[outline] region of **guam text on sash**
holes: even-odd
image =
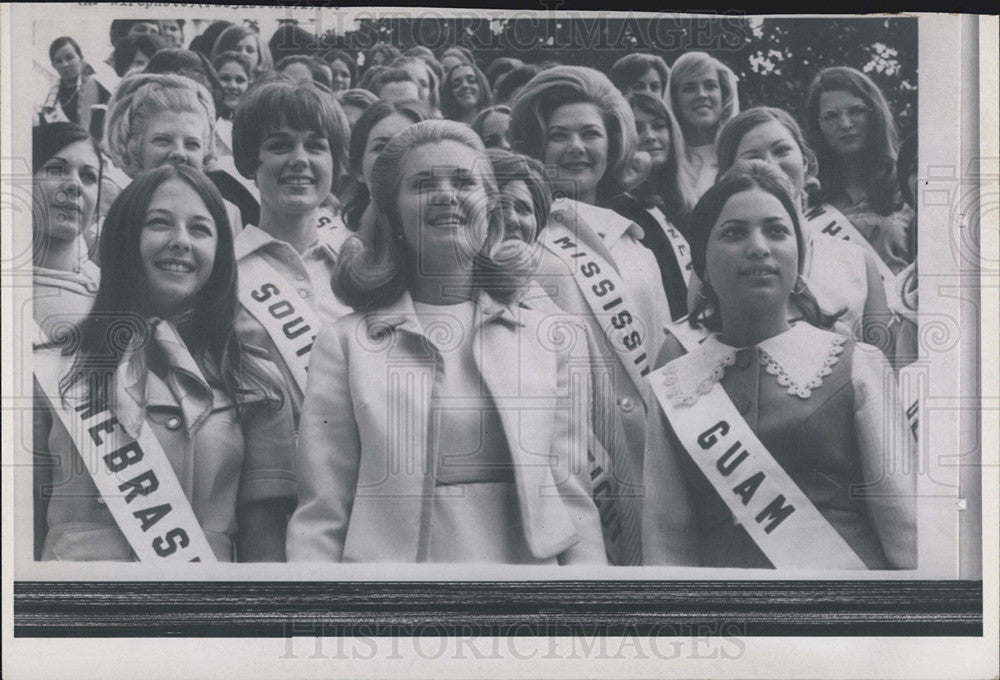
[[[307,302],[291,294],[297,289],[260,257],[252,256],[241,260],[239,282],[241,303],[264,327],[296,382],[301,393],[305,393],[310,352],[321,323],[318,314]]]
[[[139,561],[160,561],[215,562],[216,558],[172,467],[150,426],[143,426],[138,438],[132,438],[118,422],[113,410],[86,397],[85,380],[73,386],[62,400],[59,389],[62,361],[58,350],[42,349],[34,352],[34,373],[37,384],[68,433],[106,505]],[[44,337],[36,326],[36,338],[43,341]]]
[[[863,562],[825,518],[759,440],[726,394],[721,384],[716,383],[692,405],[676,404],[668,397],[664,382],[663,368],[649,376],[651,387],[679,440],[689,456],[755,543],[776,569],[867,569]]]
[[[552,221],[542,232],[540,240],[548,249],[568,266],[591,311],[640,393],[644,392],[645,376],[650,372],[649,359],[646,351],[644,333],[648,330],[642,325],[637,308],[633,307],[626,296],[626,288],[616,268],[584,243],[561,222],[566,219],[562,212],[554,212]]]

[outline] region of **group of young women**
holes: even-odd
[[[70,560],[460,562],[840,569],[913,568],[917,565],[914,444],[895,385],[897,318],[889,300],[914,299],[914,277],[900,297],[895,274],[914,260],[895,196],[897,139],[885,98],[869,78],[848,66],[821,70],[807,96],[808,139],[788,112],[763,106],[740,112],[735,75],[707,53],[684,53],[670,69],[658,56],[629,54],[606,75],[581,66],[537,67],[504,104],[491,107],[491,83],[516,76],[526,65],[509,59],[482,72],[469,50],[372,48],[364,57],[370,92],[353,88],[359,65],[346,53],[280,59],[273,75],[267,46],[253,31],[229,25],[214,40],[206,67],[127,75],[112,94],[100,144],[72,120],[34,128],[36,387],[34,491],[36,559]]]

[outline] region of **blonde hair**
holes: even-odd
[[[693,76],[704,71],[712,72],[717,78],[722,94],[722,107],[713,143],[726,123],[739,113],[739,105],[736,75],[730,68],[717,59],[703,52],[691,51],[680,56],[671,69],[669,85],[667,89],[667,104],[678,123],[681,133],[676,143],[681,172],[687,180],[681,183],[682,190],[689,192],[688,202],[693,205],[701,198],[696,195],[694,188],[697,184],[698,173],[692,163],[692,155],[689,151],[683,117],[678,114],[677,98],[680,87]]]
[[[583,102],[595,105],[601,113],[608,133],[608,171],[598,184],[598,202],[607,201],[619,192],[628,190],[643,182],[648,171],[648,156],[644,165],[640,162],[644,154],[637,155],[638,140],[634,115],[631,107],[621,93],[604,74],[591,68],[576,66],[558,66],[543,71],[530,80],[520,91],[513,103],[510,126],[511,144],[515,150],[544,162],[547,120],[556,109],[564,105]]]
[[[212,96],[204,86],[187,77],[171,74],[137,74],[123,79],[109,104],[103,140],[103,149],[111,157],[115,164],[131,177],[146,169],[141,166],[140,155],[141,142],[150,118],[161,112],[191,113],[200,116],[204,122],[203,147],[205,151],[203,165],[208,166],[216,158],[215,135],[216,112]]]
[[[487,238],[482,250],[475,256],[473,264],[474,281],[478,287],[502,302],[511,302],[528,283],[535,267],[534,250],[519,240],[504,240],[505,231],[498,189],[485,148],[477,135],[467,125],[445,120],[426,120],[408,127],[392,139],[375,162],[372,180],[372,194],[375,219],[363,240],[358,236],[351,237],[342,246],[333,278],[333,289],[339,298],[356,310],[365,311],[390,305],[408,288],[413,277],[409,251],[404,239],[397,201],[405,158],[413,150],[423,145],[452,141],[472,149],[479,157],[476,167],[483,181],[487,198]]]

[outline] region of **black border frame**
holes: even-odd
[[[465,635],[492,636],[739,636],[983,636],[983,581],[618,581],[461,582],[35,582],[14,582],[14,638],[119,637],[274,637],[359,635],[364,637]]]

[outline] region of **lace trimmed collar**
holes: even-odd
[[[789,394],[807,400],[814,390],[821,386],[823,378],[831,374],[831,367],[838,363],[846,337],[822,330],[803,322],[798,322],[787,331],[755,345],[767,373],[774,376],[779,385],[786,388]],[[734,365],[739,349],[723,343],[717,333],[708,337],[693,351],[670,362],[663,370],[658,379],[662,381],[669,399],[676,405],[692,405],[722,379],[726,369]]]

